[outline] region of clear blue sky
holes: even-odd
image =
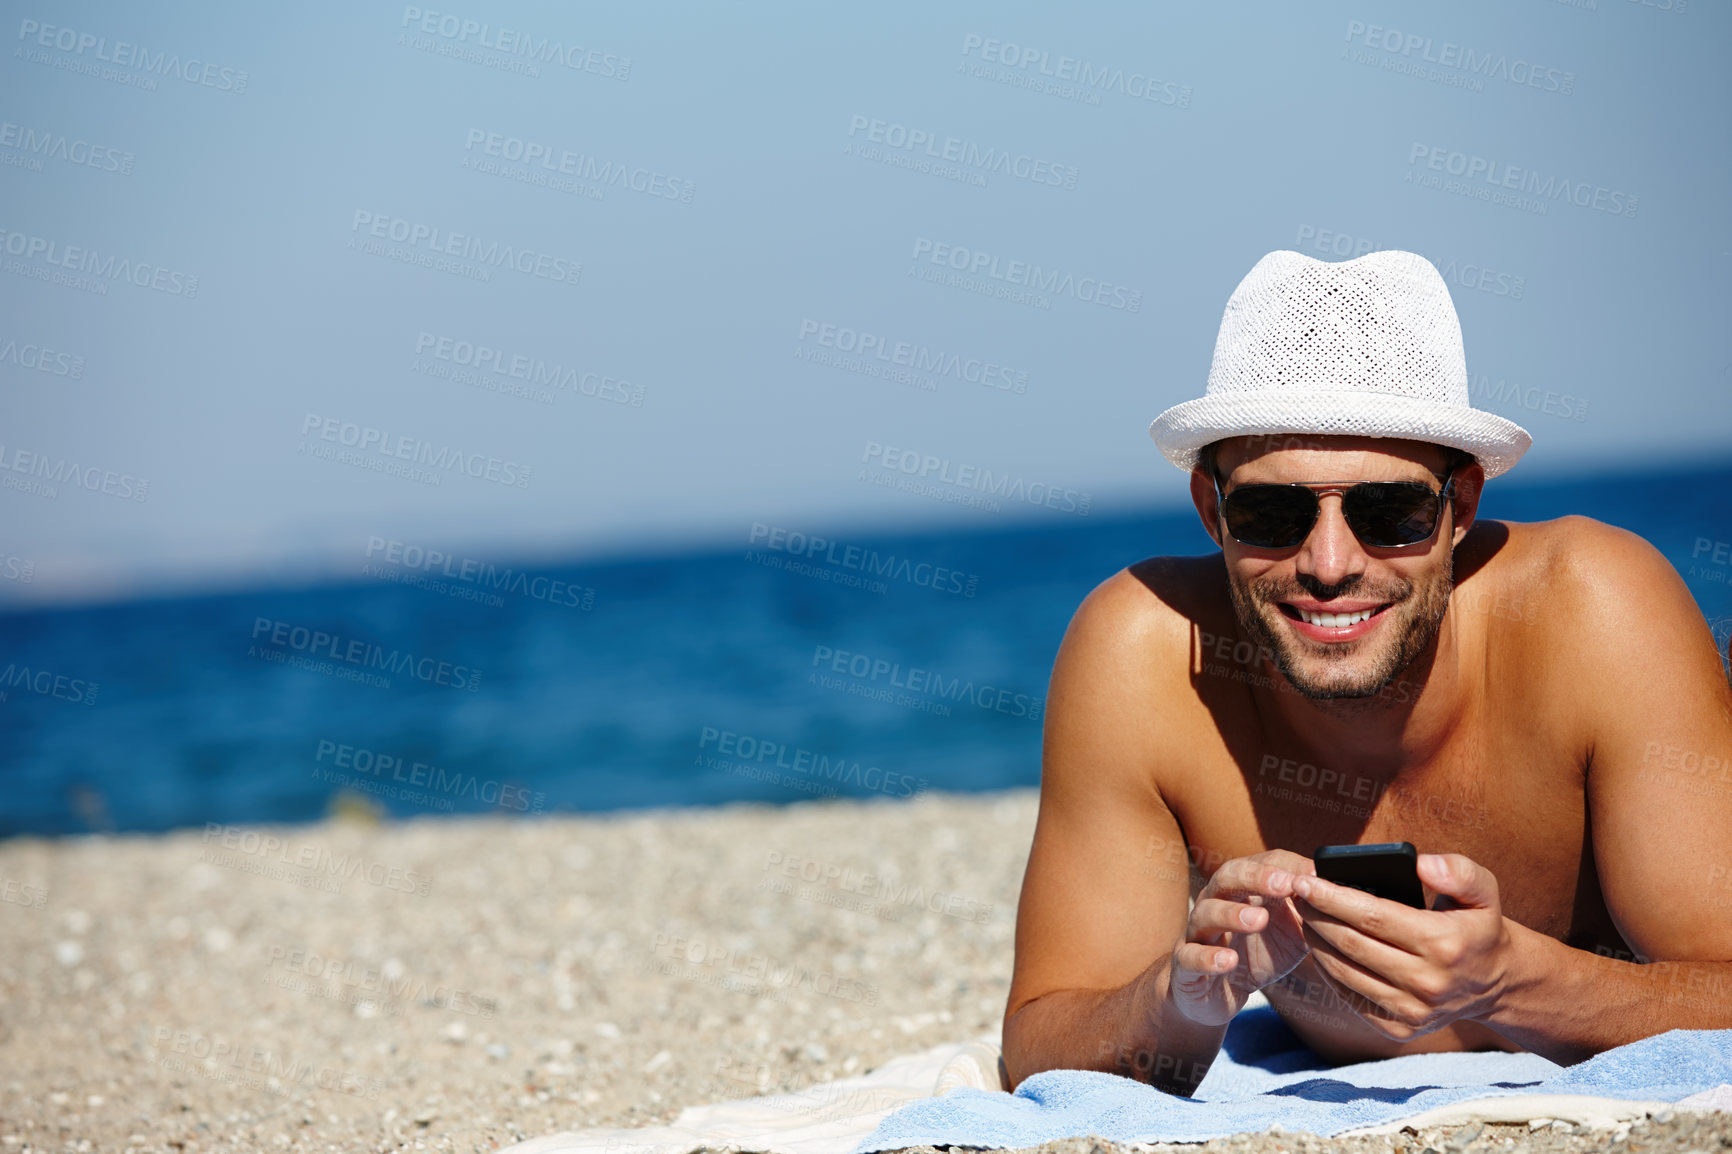
[[[1728,220],[1731,9],[1699,0],[1483,0],[1461,4],[1011,5],[729,6],[485,4],[10,5],[0,96],[0,479],[0,567],[27,561],[33,580],[0,580],[0,602],[70,601],[358,571],[375,537],[492,558],[562,557],[745,540],[753,523],[821,530],[1074,516],[1023,502],[995,512],[869,483],[885,445],[1090,497],[1091,514],[1181,499],[1182,483],[1145,435],[1157,411],[1201,392],[1224,300],[1259,256],[1280,247],[1338,260],[1372,247],[1413,249],[1444,269],[1461,315],[1477,403],[1523,423],[1536,439],[1518,477],[1732,449],[1732,220]],[[852,333],[878,339],[873,354],[952,367],[901,381],[823,362]],[[999,292],[1035,264],[1072,290],[1027,303],[944,282],[958,261]],[[382,470],[460,454],[481,476],[436,469],[439,485]],[[522,397],[453,379],[481,345],[496,351],[473,379],[534,389]],[[342,450],[343,424],[376,431],[354,465],[317,454]]]

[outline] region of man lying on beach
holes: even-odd
[[[1165,456],[1190,472],[1193,502],[1219,554],[1146,560],[1103,582],[1076,612],[1051,675],[1039,817],[1017,917],[1015,970],[1004,1026],[1004,1058],[1012,1084],[1045,1068],[1096,1068],[1190,1095],[1218,1052],[1228,1021],[1257,989],[1315,1052],[1341,1063],[1440,1049],[1524,1049],[1565,1064],[1670,1028],[1732,1028],[1732,692],[1709,629],[1675,569],[1639,536],[1578,516],[1527,525],[1475,520],[1482,482],[1512,467],[1532,440],[1518,425],[1470,407],[1459,325],[1444,282],[1422,257],[1387,251],[1336,264],[1278,251],[1256,265],[1227,304],[1205,396],[1165,412],[1150,429]],[[1414,908],[1316,878],[1310,854],[1320,845],[1411,841],[1432,908]]]

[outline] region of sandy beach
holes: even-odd
[[[537,820],[449,819],[379,825],[358,817],[296,827],[209,827],[159,836],[15,839],[0,845],[0,1145],[11,1150],[486,1151],[557,1130],[666,1122],[687,1105],[792,1089],[868,1071],[892,1057],[997,1030],[1010,978],[1015,902],[1035,817],[1035,793],[1020,792],[888,803],[828,802]],[[1732,1148],[1732,1124],[1683,1115],[1638,1127],[1622,1145],[1633,1152]],[[1448,1148],[1452,1134],[1329,1142],[1279,1135],[1242,1136],[1210,1147],[1255,1150]],[[1473,1149],[1597,1149],[1613,1135],[1491,1126],[1468,1141]],[[1095,1142],[1061,1144],[1089,1154]]]

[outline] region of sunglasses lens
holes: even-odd
[[[1352,529],[1364,544],[1376,547],[1398,547],[1427,540],[1436,530],[1440,504],[1434,490],[1417,483],[1363,483],[1352,488],[1343,496],[1343,513]]]
[[[1269,548],[1287,548],[1302,542],[1315,522],[1318,509],[1317,497],[1306,489],[1284,485],[1249,485],[1236,489],[1221,500],[1221,509],[1229,533],[1239,542],[1256,547]]]

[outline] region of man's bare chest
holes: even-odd
[[[1580,769],[1563,753],[1535,748],[1517,738],[1505,742],[1478,734],[1430,764],[1391,772],[1315,755],[1297,756],[1263,745],[1241,746],[1235,759],[1222,750],[1223,764],[1196,779],[1210,783],[1195,798],[1171,799],[1186,839],[1196,887],[1223,861],[1271,849],[1285,849],[1309,857],[1320,845],[1409,841],[1422,853],[1458,853],[1489,869],[1497,877],[1505,914],[1526,925],[1560,939],[1596,933],[1604,911],[1594,879],[1585,796]]]

